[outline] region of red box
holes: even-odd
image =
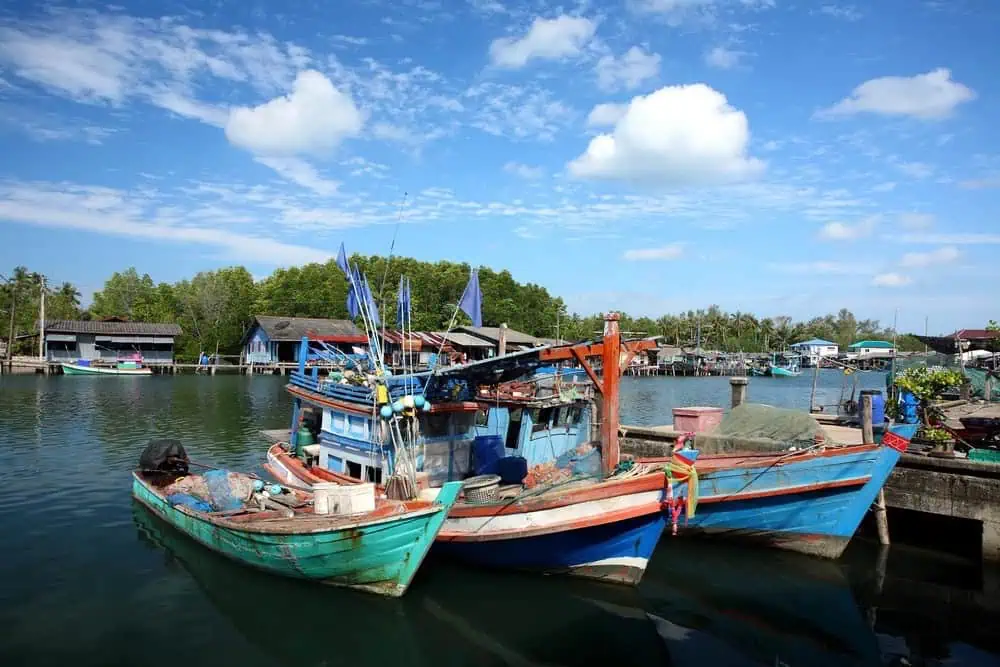
[[[715,429],[721,421],[723,416],[723,409],[718,407],[696,406],[695,407],[673,408],[673,430],[683,432],[709,432]]]

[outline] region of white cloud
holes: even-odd
[[[601,127],[614,126],[625,114],[628,109],[628,105],[624,104],[606,103],[596,105],[587,116],[587,123],[588,127]]]
[[[496,83],[487,81],[478,84],[465,91],[464,97],[476,104],[470,124],[474,127],[494,136],[502,136],[520,140],[533,139],[544,141],[552,140],[559,131],[574,115],[573,110],[561,102],[552,98],[552,94],[545,89]]]
[[[1000,234],[980,233],[959,233],[941,234],[915,233],[902,235],[898,240],[904,243],[927,244],[970,245],[991,245],[1000,244]]]
[[[545,59],[554,60],[578,55],[594,35],[597,26],[596,22],[585,18],[562,15],[552,19],[536,17],[527,33],[519,39],[508,37],[500,38],[493,41],[489,50],[492,63],[497,66],[512,69],[524,67],[531,59]]]
[[[626,251],[623,255],[623,259],[631,261],[670,260],[680,258],[683,253],[683,243],[672,243],[667,245],[653,248],[631,249]]]
[[[863,272],[867,269],[864,265],[824,260],[807,262],[769,264],[769,268],[782,272],[806,275],[853,275]]]
[[[934,168],[926,163],[913,161],[915,162],[901,162],[895,164],[896,168],[905,174],[916,179],[926,179],[934,173]]]
[[[849,96],[831,107],[816,113],[820,117],[835,117],[867,112],[886,115],[909,116],[926,120],[935,120],[949,117],[958,105],[976,99],[976,93],[968,87],[953,80],[949,69],[940,68],[911,77],[889,76],[869,80],[856,87]]]
[[[926,229],[934,225],[935,217],[933,214],[914,212],[907,212],[899,214],[899,222],[905,228],[912,230],[917,230]]]
[[[874,275],[871,285],[879,287],[904,287],[913,281],[907,276],[893,272]]]
[[[874,231],[875,227],[880,220],[879,216],[870,216],[853,225],[851,225],[841,222],[830,222],[823,226],[820,231],[820,238],[827,240],[839,241],[854,240],[868,236]]]
[[[336,89],[324,75],[316,71],[309,70],[300,73],[296,78],[290,94],[273,99],[256,107],[239,107],[232,109],[224,131],[231,143],[262,155],[286,155],[327,152],[338,145],[345,137],[356,136],[360,131],[365,118],[349,96]]]
[[[748,55],[746,52],[733,50],[721,46],[717,46],[706,53],[704,58],[706,65],[719,69],[732,69],[737,67],[741,64],[741,60]]]
[[[613,91],[620,88],[631,90],[636,88],[646,81],[657,77],[659,73],[661,58],[658,54],[646,52],[642,47],[633,46],[624,54],[617,58],[612,55],[603,56],[598,62],[595,69],[599,88],[606,91]]]
[[[960,256],[959,250],[953,246],[945,246],[936,250],[922,253],[905,253],[900,261],[900,266],[911,268],[922,268],[938,264],[946,264],[957,260]]]
[[[834,5],[824,5],[820,7],[819,12],[828,16],[841,19],[852,22],[857,21],[863,18],[863,14],[853,5]]]
[[[543,168],[539,166],[532,166],[512,161],[506,163],[503,168],[505,172],[515,175],[526,180],[536,180],[541,178],[545,173]]]
[[[611,132],[599,135],[591,140],[585,152],[568,165],[571,173],[577,177],[622,180],[662,185],[735,181],[759,175],[765,168],[763,161],[747,156],[750,134],[746,114],[729,105],[724,95],[703,84],[664,87],[648,95],[633,98]]]
[[[966,180],[959,183],[959,186],[965,189],[981,189],[1000,188],[1000,175],[993,176],[979,179]]]
[[[871,188],[872,191],[877,192],[889,192],[895,189],[897,185],[895,182],[884,182],[876,185]]]
[[[257,162],[272,169],[286,179],[310,190],[320,195],[328,196],[336,193],[340,185],[339,182],[322,178],[314,167],[298,158],[290,157],[256,157]]]

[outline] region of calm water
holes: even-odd
[[[782,554],[665,538],[638,591],[565,580],[474,571],[430,560],[404,600],[387,600],[278,579],[233,565],[180,536],[131,502],[129,474],[145,441],[156,436],[180,437],[194,459],[244,469],[257,469],[264,450],[256,431],[285,425],[290,407],[278,377],[207,377],[108,378],[18,376],[0,378],[0,451],[7,473],[0,482],[0,628],[0,666],[18,665],[341,665],[381,667],[400,665],[612,665],[792,665],[891,665],[987,665],[1000,664],[1000,576],[964,562],[895,545],[881,568],[874,548],[859,540],[840,563],[831,563]],[[725,378],[628,378],[623,387],[623,422],[667,423],[671,406],[726,403],[729,389]],[[788,380],[752,378],[749,393],[752,401],[806,408],[811,376]],[[834,372],[821,379],[826,403],[839,398],[841,377]],[[882,375],[864,375],[865,385],[881,387]]]

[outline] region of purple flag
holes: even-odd
[[[473,269],[470,279],[457,306],[472,319],[473,326],[478,327],[482,327],[482,315],[481,311],[482,297],[479,284],[478,273],[478,269]]]

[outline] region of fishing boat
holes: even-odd
[[[777,355],[772,355],[772,359],[768,367],[768,374],[773,377],[796,377],[800,375],[801,371],[799,363],[799,356],[795,355],[790,357],[785,357],[779,362]]]
[[[464,480],[464,497],[454,504],[437,539],[435,550],[468,562],[492,567],[565,574],[636,585],[667,523],[661,505],[669,486],[660,467],[643,470],[618,466],[618,387],[621,371],[631,356],[653,346],[653,341],[621,341],[616,312],[606,316],[607,332],[601,341],[571,346],[536,348],[477,362],[406,376],[370,376],[371,388],[328,383],[304,371],[310,341],[303,339],[299,371],[291,373],[288,391],[294,397],[291,442],[274,445],[268,450],[268,470],[285,484],[308,487],[324,481],[351,484],[395,474],[398,457],[392,433],[419,434],[413,445],[421,452],[416,461],[420,479],[427,483],[420,496],[433,497],[438,486],[450,480]],[[481,385],[494,385],[532,374],[538,368],[577,358],[604,397],[600,438],[579,451],[567,451],[567,474],[551,480],[529,480],[523,456],[507,462],[520,472],[502,475],[474,475],[475,422]],[[318,444],[299,447],[299,414],[306,409],[320,412]],[[585,359],[601,356],[604,376],[600,380]],[[533,432],[526,419],[519,427]]]
[[[80,362],[74,363],[61,363],[63,375],[109,375],[132,376],[145,376],[152,375],[152,369],[144,366],[136,362],[120,362],[113,366],[95,366],[85,363]]]
[[[331,498],[317,489],[316,494],[265,483],[247,475],[217,469],[191,476],[186,452],[178,441],[160,440],[148,444],[133,475],[133,497],[173,527],[204,546],[240,563],[280,575],[395,597],[403,595],[423,561],[461,487],[460,483],[445,484],[433,500],[398,501],[375,497],[373,488],[356,487],[358,492]]]

